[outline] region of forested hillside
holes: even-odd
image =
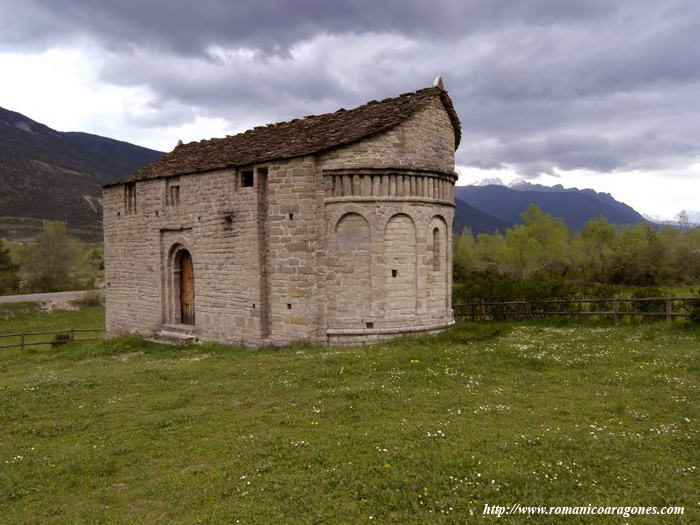
[[[163,153],[124,142],[91,134],[75,132],[59,132],[15,112],[0,108],[0,217],[28,217],[63,220],[70,224],[97,225],[101,219],[101,186],[124,177],[159,158]]]
[[[455,203],[455,213],[453,229],[455,233],[460,233],[466,228],[470,229],[473,234],[486,233],[492,233],[496,231],[505,232],[509,225],[499,219],[480,210],[456,198]]]

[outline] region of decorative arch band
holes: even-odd
[[[371,170],[367,169],[344,169],[340,170],[323,170],[326,202],[340,202],[350,200],[412,200],[447,203],[453,206],[454,200],[453,188],[457,176],[453,174],[418,170],[394,169]]]

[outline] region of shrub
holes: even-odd
[[[1,238],[0,241],[0,295],[16,293],[19,289],[19,284],[20,280],[17,272],[18,268],[17,264],[15,264],[10,255],[9,249],[5,247],[5,246]]]
[[[491,302],[497,302],[521,300],[530,301],[535,301],[583,298],[613,298],[618,287],[607,285],[585,285],[561,281],[545,281],[516,279],[489,272],[475,272],[468,275],[463,282],[454,285],[453,303],[482,301]]]
[[[634,310],[641,312],[652,312],[661,313],[665,311],[665,303],[661,301],[656,302],[644,302],[632,303]],[[643,287],[634,291],[631,295],[632,298],[648,298],[663,297],[667,295],[663,290],[657,287]]]
[[[492,305],[479,307],[478,312],[489,315],[512,318],[513,313],[521,312],[525,309],[533,309],[538,312],[575,312],[580,308],[591,310],[607,310],[611,305],[606,302],[595,303],[586,305],[558,303],[547,303],[547,301],[578,299],[608,299],[613,297],[619,292],[619,287],[608,285],[593,285],[562,281],[545,281],[517,279],[490,272],[476,272],[469,275],[463,282],[454,286],[453,303],[526,301],[535,304],[526,306],[522,305]]]
[[[698,298],[686,302],[685,307],[688,309],[690,316],[689,318],[692,323],[700,323],[700,288],[696,291]]]
[[[54,336],[53,341],[51,344],[51,348],[56,348],[61,346],[71,341],[71,337],[70,333],[59,333]]]
[[[102,293],[96,290],[89,290],[80,296],[70,301],[70,304],[79,308],[89,307],[96,306],[102,306],[104,303],[104,301]]]

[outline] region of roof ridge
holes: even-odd
[[[438,86],[432,86],[380,100],[372,100],[351,109],[340,108],[332,112],[257,126],[236,134],[179,144],[169,153],[154,163],[138,171],[119,183],[215,170],[312,154],[355,142],[367,137],[394,127],[419,110],[434,96],[439,96],[452,122],[455,135],[455,148],[459,145],[461,137],[461,127],[458,116],[446,91]]]
[[[394,97],[388,97],[381,100],[372,100],[358,106],[349,110],[342,107],[335,111],[321,114],[313,114],[295,118],[291,120],[272,123],[264,125],[258,125],[241,132],[223,137],[212,137],[208,139],[203,139],[192,141],[187,144],[218,141],[259,130],[271,127],[300,122],[314,118],[327,116],[343,112],[351,112],[373,104],[379,104],[402,98],[406,98],[419,93],[445,91],[432,85],[431,87],[422,88],[415,91],[402,93]]]

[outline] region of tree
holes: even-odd
[[[615,226],[602,216],[589,221],[585,224],[580,237],[580,245],[576,251],[576,255],[580,266],[578,273],[587,280],[598,282],[607,282],[610,276],[618,243],[618,238]]]
[[[20,280],[17,272],[19,268],[14,262],[11,257],[8,249],[4,244],[2,240],[0,240],[0,295],[5,295],[14,293],[18,291],[19,283]]]
[[[29,277],[29,285],[31,290],[46,292],[60,291],[70,289],[76,285],[75,279],[71,271],[75,263],[78,252],[78,241],[68,234],[65,223],[61,222],[47,222],[42,232],[36,236],[36,244],[30,249],[25,261],[25,269]]]
[[[501,253],[501,261],[507,273],[513,277],[529,279],[536,278],[563,277],[570,267],[569,242],[569,232],[563,220],[542,212],[537,205],[531,203],[527,210],[522,216],[523,224],[519,225],[507,230],[505,238],[505,246]]]
[[[634,226],[623,226],[619,233],[619,243],[611,275],[611,282],[615,284],[627,284],[643,286],[654,286],[668,282],[672,273],[672,251],[668,249],[664,234],[660,232],[650,223],[642,223]]]
[[[104,272],[104,251],[102,245],[95,245],[91,246],[78,243],[79,250],[75,258],[75,263],[74,272],[75,276],[81,283],[82,287],[93,289],[102,279]]]
[[[595,283],[652,286],[665,285],[692,285],[700,283],[700,228],[689,225],[687,230],[674,227],[659,228],[650,223],[617,226],[602,217],[588,221],[580,233],[568,230],[564,222],[543,212],[532,204],[522,216],[522,223],[507,230],[505,236],[498,233],[477,235],[475,239],[467,230],[463,235],[455,237],[454,258],[454,277],[457,282],[482,273],[517,280],[548,280],[555,281],[576,279],[588,283]],[[687,223],[684,213],[678,215],[681,224]]]
[[[681,210],[676,216],[676,220],[678,224],[683,231],[690,231],[692,228],[688,211],[686,210]]]
[[[497,231],[492,234],[487,234],[483,233],[478,235],[476,239],[476,258],[474,266],[474,270],[496,273],[504,272],[500,264],[501,253],[504,247],[504,237]]]
[[[470,271],[474,269],[476,261],[475,244],[474,238],[469,228],[465,228],[461,235],[454,236],[453,245],[453,261],[454,277],[457,282],[461,281],[465,279]]]

